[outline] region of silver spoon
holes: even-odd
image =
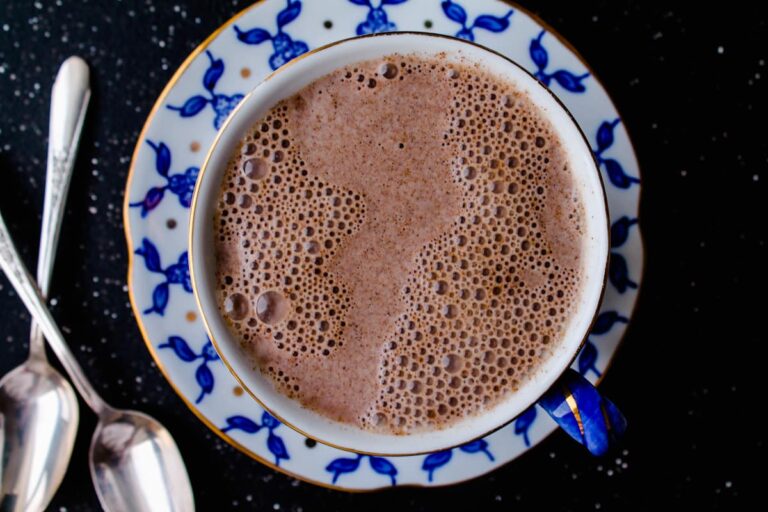
[[[2,486],[0,497],[0,511],[39,511],[45,508],[60,484],[69,462],[77,430],[79,415],[77,399],[71,386],[47,361],[42,333],[33,320],[30,336],[30,349],[27,361],[0,379],[0,417],[4,417],[5,423],[0,439],[5,438],[0,448],[0,454],[5,450],[6,456],[0,459],[0,471]],[[43,295],[48,293],[64,208],[80,133],[90,95],[88,67],[82,59],[73,56],[62,64],[53,86],[50,110],[48,155],[44,207],[37,268],[37,280]]]
[[[0,214],[0,266],[33,317],[38,323],[45,337],[83,399],[100,419],[90,445],[89,463],[92,477],[101,505],[109,512],[137,512],[148,511],[179,512],[194,511],[194,505],[190,482],[183,461],[176,445],[168,431],[156,420],[140,412],[114,409],[101,398],[87,379],[76,359],[70,351],[32,278],[25,268],[11,239],[3,219]]]

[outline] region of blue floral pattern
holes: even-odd
[[[397,31],[397,25],[389,20],[388,15],[385,9],[385,5],[393,5],[402,4],[408,0],[380,0],[378,8],[373,6],[373,0],[349,0],[350,3],[362,6],[367,6],[369,10],[365,20],[356,26],[356,35],[361,35]]]
[[[146,139],[147,144],[155,151],[155,168],[157,173],[166,180],[166,185],[150,188],[141,201],[129,203],[130,207],[141,207],[141,216],[144,217],[159,205],[167,190],[177,196],[180,204],[185,208],[190,208],[195,184],[199,171],[199,167],[189,167],[183,172],[170,175],[171,161],[171,153],[167,145],[162,142],[156,143]]]
[[[536,405],[530,407],[516,418],[514,422],[514,434],[516,435],[523,436],[523,440],[526,447],[530,447],[531,445],[529,435],[529,431],[533,424],[537,416]]]
[[[593,151],[599,166],[605,170],[611,183],[618,188],[622,189],[626,189],[635,184],[641,183],[638,178],[627,175],[617,160],[603,157],[603,153],[614,144],[614,130],[621,120],[617,118],[616,120],[602,122],[597,132],[596,138],[597,146]]]
[[[224,60],[215,58],[211,52],[206,49],[206,54],[210,62],[202,81],[205,91],[204,95],[195,95],[186,100],[182,106],[167,105],[168,110],[177,111],[183,117],[194,117],[210,105],[215,114],[213,122],[214,128],[218,130],[228,116],[243,98],[243,94],[234,94],[230,96],[215,92],[216,84],[225,72]]]
[[[611,249],[608,273],[609,280],[619,293],[624,293],[629,289],[636,289],[638,285],[636,281],[632,280],[629,276],[628,267],[626,260],[623,255],[616,250],[626,242],[631,227],[637,224],[637,219],[624,216],[620,218],[612,224],[611,231]]]
[[[422,463],[421,469],[427,473],[429,482],[433,481],[435,471],[449,463],[453,456],[453,449],[446,450],[432,453],[425,457]],[[475,454],[482,453],[486,455],[489,461],[493,462],[495,459],[489,449],[488,442],[484,439],[479,439],[465,444],[458,448],[460,451],[471,454]]]
[[[218,361],[219,357],[210,340],[206,341],[199,354],[196,354],[189,346],[185,339],[179,336],[170,336],[166,342],[158,346],[158,348],[170,348],[180,360],[188,363],[197,361],[199,359],[201,362],[196,369],[195,376],[196,381],[200,388],[200,392],[195,402],[198,405],[206,395],[212,393],[214,388],[214,377],[212,372],[208,366],[208,362]]]
[[[600,377],[601,373],[596,366],[598,355],[598,350],[595,344],[588,338],[577,359],[577,365],[579,373],[583,376],[587,376],[590,372],[594,373],[596,377]],[[603,335],[610,331],[616,323],[628,323],[629,319],[614,311],[604,311],[598,315],[589,336],[598,336]]]
[[[586,91],[586,88],[582,82],[591,75],[587,72],[579,75],[565,69],[561,69],[551,72],[546,71],[549,65],[549,54],[542,42],[542,40],[547,31],[541,30],[537,37],[532,39],[529,46],[529,54],[537,69],[533,75],[548,87],[553,80],[564,89],[570,92],[577,93],[582,93]]]
[[[307,52],[309,48],[305,42],[294,39],[284,31],[284,27],[299,17],[302,9],[302,4],[300,0],[288,0],[285,8],[278,13],[276,21],[278,31],[273,35],[267,30],[260,28],[253,28],[244,30],[235,25],[234,29],[238,40],[248,45],[259,45],[264,42],[271,41],[273,48],[273,53],[269,59],[269,64],[272,70],[275,70],[291,60]]]
[[[241,415],[232,416],[226,419],[227,425],[220,429],[222,433],[227,433],[233,430],[239,430],[249,434],[256,434],[262,429],[267,429],[268,433],[266,442],[267,448],[274,457],[276,466],[279,466],[281,460],[289,460],[290,458],[283,439],[273,432],[282,424],[265,410],[262,414],[260,423]]]
[[[334,459],[326,466],[325,470],[333,474],[332,483],[336,483],[342,474],[355,472],[360,468],[360,464],[363,459],[368,458],[370,467],[375,473],[389,477],[392,486],[396,486],[396,476],[398,473],[396,466],[387,458],[372,455],[356,454],[356,457],[352,458],[343,457]]]
[[[625,324],[629,322],[628,318],[623,316],[615,311],[604,311],[598,315],[590,333],[592,335],[602,335],[610,331],[616,323],[623,323]]]
[[[461,25],[460,30],[454,34],[456,37],[470,41],[475,41],[474,29],[482,29],[496,33],[504,32],[510,25],[510,18],[514,11],[510,9],[504,16],[497,16],[486,14],[476,17],[472,23],[468,25],[469,19],[465,9],[459,4],[452,0],[445,0],[440,4],[445,15],[451,20]]]
[[[188,254],[185,250],[179,257],[177,263],[171,265],[165,268],[162,267],[159,253],[156,246],[147,238],[143,238],[141,247],[135,250],[135,254],[143,257],[146,268],[151,272],[161,274],[164,278],[163,282],[155,286],[152,296],[152,306],[142,311],[145,315],[155,313],[163,316],[169,300],[170,290],[170,285],[175,284],[179,284],[187,293],[192,293],[192,287],[189,273]]]

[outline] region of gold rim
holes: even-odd
[[[338,40],[314,49],[294,59],[268,75],[261,83],[266,82],[300,61],[313,55],[334,47],[362,39],[396,37],[408,35],[446,39],[465,45],[473,46],[483,52],[488,52],[502,59],[516,68],[540,85],[545,92],[557,103],[576,129],[590,156],[602,196],[602,208],[606,221],[605,229],[607,241],[607,245],[598,301],[586,330],[568,362],[560,374],[571,366],[588,338],[592,326],[598,316],[607,283],[608,259],[610,252],[610,218],[607,201],[607,195],[597,162],[587,138],[577,121],[561,100],[547,87],[518,63],[498,52],[475,43],[440,34],[410,31],[372,34]],[[194,295],[200,315],[208,335],[222,361],[239,384],[258,404],[285,425],[304,436],[315,440],[325,445],[344,451],[382,457],[402,457],[423,455],[438,451],[451,450],[469,442],[486,437],[510,424],[519,414],[508,419],[491,429],[469,439],[433,450],[402,453],[372,452],[340,445],[312,435],[285,419],[272,408],[268,407],[257,394],[253,392],[231,365],[220,348],[206,315],[194,276],[195,260],[194,251],[188,251],[191,281]],[[197,206],[201,186],[209,169],[209,163],[215,149],[229,126],[247,102],[259,90],[258,86],[248,93],[232,112],[217,133],[201,166],[191,204],[188,237],[188,247],[192,247],[195,220],[198,214]]]
[[[129,301],[141,335],[150,354],[161,373],[173,390],[198,419],[227,443],[257,461],[276,471],[299,480],[330,489],[356,493],[372,492],[392,488],[388,486],[365,489],[348,488],[314,480],[305,476],[296,474],[274,464],[255,453],[223,432],[197,409],[195,404],[189,401],[170,377],[163,365],[141,320],[141,310],[137,305],[133,290],[133,281],[132,274],[134,262],[133,243],[129,221],[130,203],[129,193],[136,168],[136,159],[150,125],[170,92],[198,55],[202,53],[213,40],[253,8],[258,7],[265,0],[256,0],[254,3],[238,12],[220,26],[198,45],[182,63],[164,87],[150,111],[139,135],[130,162],[123,203],[123,224],[128,251],[127,280]],[[612,98],[591,67],[580,53],[548,23],[529,10],[510,0],[500,0],[527,16],[556,38],[560,43],[570,50],[579,61],[590,73],[591,78],[601,86],[614,110],[618,111]],[[445,487],[459,484],[494,471],[498,467],[493,467],[466,480],[443,484],[402,484],[397,487]],[[638,232],[641,248],[640,254],[642,271],[639,279],[636,294],[640,293],[645,272],[645,263],[644,242],[641,227],[638,219]],[[602,381],[616,354],[623,343],[626,333],[626,328],[610,356],[602,373],[597,379],[595,385]],[[636,160],[636,152],[632,139],[628,137],[632,155]],[[630,313],[630,318],[634,315],[638,301],[636,297]],[[638,203],[642,198],[642,186],[638,183]],[[540,440],[538,444],[555,431],[553,430]],[[576,123],[577,128],[581,131],[580,126]]]

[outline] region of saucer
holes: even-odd
[[[555,92],[574,116],[591,143],[606,187],[611,221],[611,255],[608,284],[597,320],[573,367],[594,383],[600,380],[617,349],[633,311],[643,267],[643,248],[638,226],[640,174],[632,145],[619,115],[606,92],[581,57],[546,24],[515,4],[490,0],[262,0],[234,16],[191,53],[166,86],[149,115],[134,152],[125,193],[124,220],[129,252],[128,286],[132,307],[146,345],[164,376],[198,418],[222,438],[260,462],[296,478],[327,487],[351,491],[367,491],[393,486],[437,486],[459,483],[484,474],[515,459],[557,429],[553,421],[536,405],[509,424],[484,438],[450,450],[407,457],[381,457],[351,453],[314,442],[281,423],[245,394],[220,360],[206,334],[192,294],[187,255],[189,208],[198,171],[220,126],[239,101],[269,73],[294,58],[327,43],[357,35],[400,30],[432,32],[468,39],[500,52],[521,64]]]

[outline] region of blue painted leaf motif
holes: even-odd
[[[207,361],[214,361],[219,359],[219,356],[210,340],[203,347],[201,353],[202,357]]]
[[[194,361],[198,357],[191,349],[185,340],[178,336],[170,336],[167,343],[159,345],[160,348],[171,348],[179,359],[186,362]]]
[[[141,207],[141,215],[143,219],[163,201],[166,190],[176,195],[182,207],[189,208],[191,205],[196,179],[200,169],[196,167],[189,167],[185,172],[172,175],[169,174],[171,163],[171,152],[165,143],[156,144],[151,141],[146,141],[152,148],[156,155],[155,165],[158,173],[166,179],[167,185],[160,187],[154,187],[149,189],[143,200],[129,203],[129,207]],[[168,106],[170,110],[179,111],[178,107]]]
[[[165,272],[168,282],[174,284],[185,284],[186,276],[187,271],[188,273],[188,268],[185,268],[181,263],[177,263],[167,268]]]
[[[188,253],[189,252],[185,251],[179,256],[177,266],[178,264],[179,269],[183,274],[188,276],[189,270],[189,260]]]
[[[460,445],[460,450],[469,453],[479,453],[481,452],[486,454],[490,461],[494,461],[495,460],[488,448],[488,442],[484,439],[477,439],[479,440],[472,441],[461,446]]]
[[[403,3],[407,1],[408,0],[382,0],[381,4],[384,5],[395,5]]]
[[[626,261],[622,255],[612,252],[610,256],[609,269],[609,280],[619,293],[624,293],[629,288],[636,289],[638,284],[629,279]]]
[[[153,243],[149,239],[145,238],[142,241],[142,246],[134,252],[144,257],[146,268],[153,272],[162,272],[159,253]]]
[[[359,454],[357,458],[338,458],[332,461],[325,469],[329,472],[333,473],[332,483],[336,483],[340,474],[348,473],[356,471],[360,463],[361,457]]]
[[[137,203],[131,203],[131,206],[142,206],[141,216],[144,217],[159,204],[164,196],[165,188],[163,187],[152,187],[147,193],[144,200]]]
[[[613,326],[617,322],[628,323],[628,318],[621,316],[615,311],[607,311],[600,314],[597,318],[591,330],[591,334],[596,335],[601,335],[607,333]]]
[[[370,6],[370,0],[348,0],[352,3],[358,5],[366,6]]]
[[[390,476],[392,485],[396,485],[396,476],[398,472],[395,466],[387,459],[382,457],[370,456],[369,461],[371,468],[377,473]]]
[[[185,190],[178,195],[180,205],[186,208],[190,208],[194,195],[194,187]]]
[[[181,194],[185,191],[188,186],[188,181],[185,175],[181,174],[176,174],[169,177],[168,182],[168,188],[175,194]]]
[[[509,17],[513,13],[510,11],[506,17],[497,17],[489,15],[484,15],[480,16],[475,20],[474,25],[476,27],[482,28],[492,32],[502,32],[509,27]]]
[[[277,25],[279,29],[280,29],[294,20],[298,17],[301,11],[301,1],[289,2],[288,6],[279,13],[277,17]]]
[[[238,39],[246,44],[257,45],[265,41],[271,40],[272,38],[271,34],[266,30],[259,28],[255,28],[245,31],[243,31],[235,25],[234,27]]]
[[[602,122],[597,133],[597,152],[601,153],[614,143],[614,138],[613,131],[620,121],[620,119],[617,119],[612,122],[606,121]]]
[[[185,291],[189,293],[193,293],[193,289],[191,283],[191,276],[190,278],[188,267],[185,273],[183,282],[181,283]]]
[[[552,76],[557,83],[566,90],[573,92],[583,92],[586,90],[585,86],[580,82],[590,75],[587,73],[581,76],[577,76],[566,70],[557,70]]]
[[[397,26],[393,23],[389,22],[387,14],[382,8],[373,9],[368,13],[366,20],[357,25],[356,30],[356,35],[362,35],[397,31]]]
[[[242,94],[236,94],[231,96],[221,95],[215,95],[213,102],[213,107],[216,114],[214,121],[214,127],[218,130],[229,115],[244,97]]]
[[[290,459],[288,452],[282,439],[270,431],[267,440],[267,447],[270,452],[275,456],[275,464],[279,466],[280,459]]]
[[[532,39],[529,49],[530,56],[536,66],[541,70],[545,69],[548,64],[548,53],[541,43],[541,40],[546,31],[541,31],[537,38]]]
[[[153,305],[144,311],[144,314],[156,313],[162,316],[169,300],[169,286],[167,281],[156,286],[153,292],[152,301]]]
[[[530,447],[531,445],[528,433],[529,430],[536,418],[537,415],[536,406],[531,406],[519,416],[516,418],[514,425],[514,433],[517,435],[522,435],[526,447]]]
[[[614,223],[611,228],[611,247],[614,248],[619,247],[627,241],[630,227],[638,223],[638,219],[636,218],[631,219],[625,216],[623,216]]]
[[[207,104],[209,100],[203,96],[199,95],[195,95],[187,100],[182,107],[177,107],[169,106],[168,108],[178,111],[182,117],[190,117],[194,116],[203,110]]]
[[[275,70],[281,67],[294,58],[307,52],[308,48],[306,44],[302,42],[297,42],[284,51],[279,53],[275,53],[269,58],[270,67]]]
[[[147,140],[147,143],[152,147],[156,154],[155,166],[158,173],[163,177],[167,177],[169,171],[171,166],[171,154],[167,145],[161,142],[160,144],[156,144],[151,141]]]
[[[183,270],[187,273],[189,264],[188,261],[188,251],[184,251],[179,257],[178,261],[178,265],[179,265],[185,269]]]
[[[263,427],[246,417],[237,415],[227,418],[227,427],[223,428],[221,432],[226,432],[230,430],[240,430],[250,434],[256,433]]]
[[[589,371],[592,371],[599,377],[602,373],[596,368],[595,364],[597,360],[598,354],[596,346],[588,340],[585,344],[578,358],[578,368],[579,372],[582,376],[586,376]]]
[[[199,174],[199,167],[190,167],[185,171],[184,175],[187,180],[187,185],[190,186],[190,185],[194,187],[194,185]]]
[[[212,92],[214,89],[218,81],[224,73],[224,63],[222,59],[215,59],[209,51],[205,51],[211,61],[210,67],[206,70],[203,80],[203,84],[206,89]]]
[[[459,5],[455,3],[450,0],[444,0],[441,4],[443,10],[446,16],[450,19],[454,21],[463,25],[467,22],[467,15],[464,9]]]
[[[214,380],[211,370],[204,364],[199,366],[195,374],[196,380],[199,385],[204,393],[209,393],[213,390]],[[202,394],[198,401],[202,398]]]
[[[460,39],[463,39],[474,43],[475,39],[472,29],[467,28],[463,28],[457,32],[455,36],[456,37]]]
[[[448,463],[452,457],[452,450],[446,450],[444,451],[436,452],[429,455],[425,458],[422,464],[422,470],[427,471],[428,473],[428,479],[431,483],[433,480],[433,475],[434,471]]]
[[[264,427],[271,429],[278,427],[280,424],[279,420],[278,420],[265,410],[262,415],[261,422]]]
[[[169,282],[172,283],[182,284],[183,288],[189,293],[193,293],[189,271],[188,254],[186,250],[180,256],[177,264],[165,270]]]
[[[602,162],[605,166],[609,179],[614,186],[624,189],[629,188],[634,183],[640,183],[639,179],[627,175],[619,163],[615,159],[603,159]]]

